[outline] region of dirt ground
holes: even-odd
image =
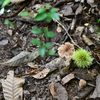
[[[30,30],[36,27],[41,27],[39,28],[47,27],[56,34],[53,38],[46,40],[54,44],[53,45],[52,49],[56,50],[56,54],[55,54],[51,56],[46,56],[43,58],[39,56],[31,62],[33,63],[35,67],[31,67],[27,65],[29,64],[24,64],[17,66],[12,66],[0,64],[0,81],[5,78],[6,80],[7,74],[10,70],[14,70],[15,77],[16,76],[22,76],[25,78],[25,82],[23,86],[24,93],[23,94],[23,100],[60,100],[60,99],[57,98],[62,95],[58,93],[58,97],[56,96],[54,97],[50,91],[50,85],[53,81],[61,85],[66,90],[68,99],[67,98],[61,99],[62,100],[100,100],[99,98],[100,96],[94,97],[93,98],[93,93],[97,84],[96,83],[97,77],[100,73],[100,22],[97,21],[100,19],[100,2],[99,0],[95,0],[95,1],[91,3],[92,0],[82,0],[85,1],[79,0],[30,0],[26,0],[26,1],[19,4],[12,4],[12,3],[5,7],[5,12],[1,15],[0,16],[0,62],[5,62],[12,58],[13,57],[19,54],[20,52],[25,51],[31,52],[38,47],[34,45],[29,41],[34,38],[38,38],[42,40],[43,41],[45,41],[43,37],[44,36],[36,36],[38,35],[32,33]],[[32,13],[36,12],[36,9],[42,5],[46,5],[47,4],[52,4],[50,5],[59,9],[59,11],[58,12],[60,16],[60,21],[65,27],[70,35],[77,45],[91,52],[91,56],[92,55],[94,59],[92,65],[91,65],[87,68],[82,69],[75,65],[73,61],[70,62],[70,65],[68,69],[64,69],[57,68],[49,73],[47,76],[41,79],[34,78],[33,75],[41,71],[39,71],[29,75],[25,75],[38,67],[42,71],[45,67],[45,65],[59,57],[57,50],[59,46],[65,43],[65,42],[69,42],[72,43],[72,42],[68,35],[62,27],[56,22],[52,21],[51,23],[47,23],[44,21],[37,22],[32,19],[33,18],[28,17],[26,18],[19,16],[19,13],[24,9],[25,9]],[[71,73],[75,74],[75,78],[72,79],[67,83],[63,85],[61,82],[62,78]],[[80,79],[84,79],[87,83],[87,85],[83,88],[80,87],[79,84]],[[0,100],[5,100],[2,88],[2,86],[0,83]],[[7,19],[16,27],[12,28],[8,25],[5,25],[4,22]],[[76,45],[74,49],[77,49]],[[100,95],[100,92],[97,94]],[[10,10],[10,12],[6,11]]]

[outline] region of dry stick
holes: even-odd
[[[81,48],[81,47],[77,45],[69,34],[67,30],[64,25],[60,24],[62,23],[55,19],[52,19],[59,24],[65,31],[68,36],[74,45],[75,45],[79,48]]]

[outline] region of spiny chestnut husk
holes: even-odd
[[[76,50],[72,58],[77,66],[83,68],[85,68],[92,64],[93,59],[90,55],[90,54],[87,50],[83,49],[78,49],[80,50]]]

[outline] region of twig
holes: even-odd
[[[52,19],[59,24],[65,31],[68,36],[74,45],[75,45],[79,48],[81,48],[81,47],[77,45],[69,34],[67,30],[64,25],[60,24],[62,23],[55,19]]]

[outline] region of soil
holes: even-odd
[[[82,7],[84,8],[81,13],[80,13],[76,15],[75,14],[62,16],[60,22],[65,26],[68,31],[68,32],[77,45],[78,45],[83,48],[89,50],[94,58],[94,60],[92,64],[87,68],[83,69],[76,66],[73,61],[71,63],[69,68],[66,72],[62,72],[58,69],[48,74],[45,78],[41,79],[36,79],[31,76],[34,74],[30,75],[26,75],[25,78],[25,84],[23,85],[24,95],[24,100],[59,100],[54,98],[50,92],[49,86],[52,81],[57,81],[55,82],[61,83],[61,79],[65,76],[71,73],[73,73],[78,77],[76,78],[71,80],[71,81],[64,85],[62,85],[66,90],[68,93],[68,100],[89,100],[90,96],[93,92],[95,88],[96,82],[96,77],[100,72],[100,67],[99,69],[100,63],[100,35],[99,33],[100,29],[95,29],[96,27],[100,27],[100,22],[97,21],[100,17],[100,2],[99,0],[95,0],[94,5],[91,4],[91,5],[86,2],[82,3]],[[47,4],[51,4],[51,6],[55,6],[55,7],[59,8],[58,14],[62,9],[63,13],[64,13],[63,9],[65,9],[63,7],[69,3],[72,3],[73,5],[80,4],[81,0],[75,0],[80,2],[76,2],[73,0],[38,0],[26,0],[26,1],[19,4],[10,4],[5,7],[5,11],[3,15],[0,15],[0,62],[5,62],[7,61],[21,52],[24,51],[32,52],[32,50],[38,48],[38,47],[34,45],[29,41],[34,38],[38,38],[42,40],[43,41],[45,41],[45,38],[43,36],[39,36],[32,33],[29,31],[35,27],[41,27],[39,28],[47,27],[56,34],[53,38],[47,40],[54,44],[52,48],[56,50],[56,54],[51,56],[45,56],[44,58],[40,57],[40,56],[33,61],[32,62],[36,65],[38,65],[41,70],[44,68],[45,64],[46,64],[55,59],[59,57],[57,50],[60,45],[66,42],[72,42],[68,36],[63,28],[61,28],[61,32],[58,32],[57,29],[59,25],[56,22],[52,21],[51,23],[47,23],[44,21],[37,22],[35,21],[31,18],[26,18],[19,16],[19,13],[24,9],[28,10],[29,12],[33,12],[37,10],[33,7],[37,4],[44,5],[45,3]],[[27,64],[22,64],[24,65],[14,67],[12,66],[2,65],[1,63],[0,68],[0,82],[2,78],[3,79],[7,78],[7,74],[10,70],[14,70],[15,76],[24,75],[33,70],[34,68],[29,67]],[[83,79],[87,81],[87,83],[93,84],[95,86],[87,85],[86,87],[82,88],[79,87],[79,79]],[[83,32],[79,35],[77,30],[76,32],[76,28],[80,26],[83,26],[84,28]],[[5,25],[4,22],[7,19],[16,27],[12,28],[8,25]],[[0,100],[5,100],[4,97],[1,84],[0,85]],[[68,26],[72,25],[72,22],[75,17],[76,21],[76,22],[73,29],[72,29]],[[83,35],[87,35],[87,38],[84,38]],[[73,6],[74,11],[76,10],[75,6]],[[9,13],[6,11],[10,10],[10,12]],[[77,49],[76,45],[75,48]],[[58,77],[59,75],[60,79]]]

